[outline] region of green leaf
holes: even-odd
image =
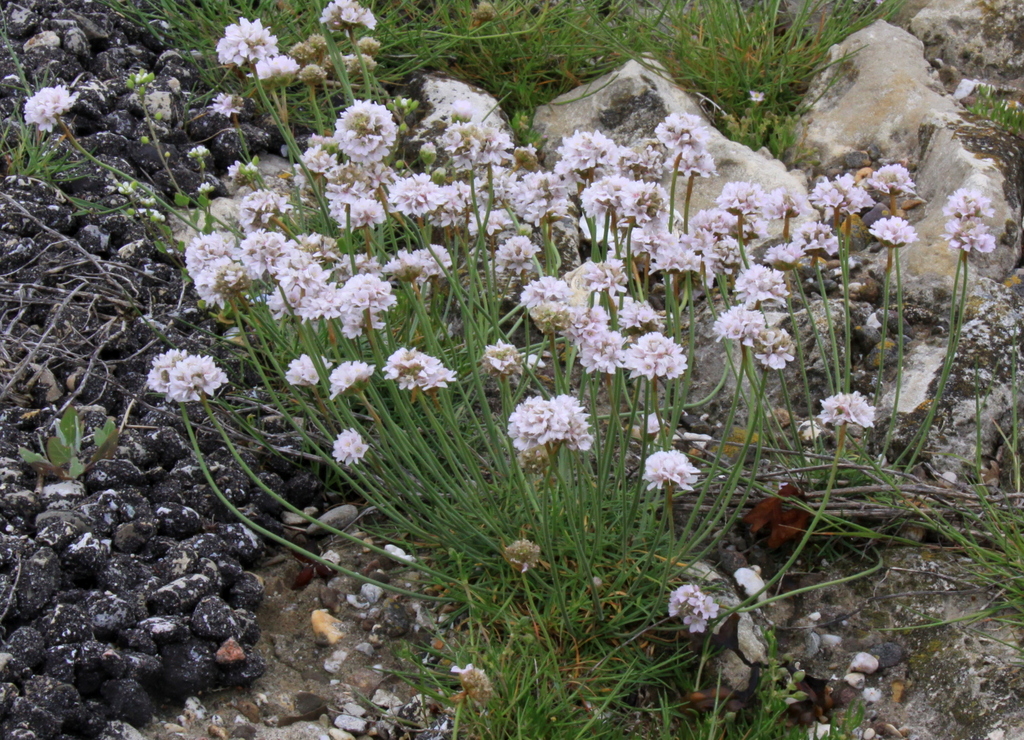
[[[67,477],[74,479],[82,475],[86,470],[85,465],[79,460],[76,458],[71,460],[70,464],[68,467]]]
[[[119,435],[117,427],[113,419],[108,417],[107,421],[102,428],[94,433],[94,439],[97,449],[90,459],[89,466],[90,467],[100,460],[111,458],[116,451]]]
[[[24,461],[30,465],[38,474],[42,475],[51,474],[62,478],[66,477],[62,469],[53,465],[44,457],[25,448],[20,448],[19,453]]]
[[[77,410],[73,407],[69,406],[62,418],[57,429],[57,435],[61,442],[73,452],[77,452],[81,446],[83,431],[83,425],[79,417]]]
[[[66,465],[72,459],[72,450],[57,437],[50,437],[47,441],[47,457],[50,463],[56,466]]]
[[[179,207],[187,207],[190,201],[189,197],[183,193],[177,191],[174,195],[174,200],[175,204]]]
[[[39,454],[31,451],[26,448],[22,447],[19,449],[19,453],[23,460],[30,465],[34,465],[38,463],[47,463],[46,458]]]

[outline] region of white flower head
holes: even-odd
[[[346,32],[360,27],[372,31],[376,26],[376,19],[372,12],[354,0],[333,0],[325,8],[320,18],[320,23],[331,30]]]
[[[192,355],[179,350],[170,350],[154,358],[146,383],[150,389],[160,393],[164,393],[169,400],[182,402],[197,401],[212,394],[221,386],[227,382],[227,377],[223,370],[217,367],[212,358],[205,356]]]
[[[989,253],[995,250],[997,243],[995,237],[990,231],[986,224],[974,218],[954,218],[946,223],[945,228],[946,238],[951,249],[967,252]]]
[[[777,270],[761,265],[753,265],[737,274],[735,285],[735,290],[738,297],[743,300],[746,307],[754,307],[760,305],[783,305],[790,291],[786,287],[784,274]]]
[[[315,364],[310,356],[306,354],[303,354],[290,362],[285,375],[285,380],[293,385],[304,386],[314,386],[318,384],[320,379]],[[327,358],[322,358],[322,362],[325,368],[328,369],[333,365]]]
[[[681,618],[691,633],[705,632],[708,621],[718,616],[720,607],[711,597],[706,595],[695,585],[687,584],[673,591],[670,595],[668,605],[669,616],[675,618]]]
[[[367,444],[357,430],[352,428],[341,431],[336,438],[333,445],[333,456],[336,461],[345,465],[351,465],[362,460],[369,448]]]
[[[481,361],[481,367],[485,373],[501,379],[505,379],[522,374],[524,358],[521,352],[513,345],[503,341],[499,341],[495,344],[486,346]]]
[[[540,247],[532,242],[527,236],[518,235],[508,238],[498,246],[495,252],[495,269],[500,274],[517,274],[534,270],[533,259],[540,251]]]
[[[649,380],[657,378],[674,379],[679,377],[686,371],[688,364],[683,347],[672,339],[658,332],[650,332],[639,337],[626,351],[623,365],[631,371],[630,378],[645,377]]]
[[[59,117],[69,112],[77,100],[78,93],[72,94],[64,85],[42,88],[25,102],[24,117],[27,124],[35,125],[40,132],[50,132],[59,122]]]
[[[288,55],[276,55],[263,58],[256,63],[256,75],[262,81],[274,86],[281,86],[286,85],[293,81],[301,69],[301,65]]]
[[[719,316],[712,328],[717,340],[727,339],[739,342],[743,346],[752,347],[761,333],[766,327],[764,315],[759,311],[753,310],[744,306],[735,306]]]
[[[890,164],[880,168],[866,180],[866,185],[882,193],[896,195],[906,195],[914,193],[915,184],[906,168],[898,164]]]
[[[690,461],[686,454],[675,450],[655,452],[647,457],[644,466],[643,479],[649,483],[648,490],[660,488],[670,484],[677,490],[693,490],[693,484],[697,482],[698,469]]]
[[[211,100],[209,107],[213,112],[218,113],[227,117],[241,113],[243,105],[243,99],[237,96],[227,93],[220,93]]]
[[[835,425],[852,423],[862,427],[873,427],[875,409],[859,391],[837,394],[824,399],[822,403],[823,411],[818,417],[820,423]]]
[[[259,18],[253,21],[243,18],[237,23],[226,27],[224,36],[217,44],[218,61],[222,64],[242,65],[248,62],[257,62],[278,53],[277,38],[271,33],[269,28],[265,28]]]
[[[917,241],[918,235],[912,226],[904,219],[893,216],[880,219],[872,224],[868,231],[879,241],[891,247],[902,247]]]
[[[853,175],[847,174],[837,177],[832,181],[822,180],[816,184],[809,197],[811,203],[822,208],[829,219],[835,214],[846,216],[872,206],[874,202],[870,195],[856,181]]]
[[[550,399],[532,397],[520,403],[509,417],[508,432],[515,448],[520,451],[551,444],[563,444],[570,450],[589,450],[594,440],[587,423],[589,416],[577,399],[568,395],[560,395]]]
[[[405,390],[417,390],[430,391],[440,388],[446,388],[449,382],[454,382],[456,377],[454,372],[444,367],[441,361],[416,349],[400,348],[389,357],[384,366],[385,378],[398,381],[399,387]]]
[[[331,373],[329,377],[330,389],[330,398],[334,398],[339,395],[358,390],[368,383],[374,372],[374,366],[360,361],[348,361],[340,363]]]
[[[397,140],[398,128],[390,111],[384,106],[368,101],[357,100],[342,113],[337,120],[334,137],[343,153],[354,162],[365,164],[373,164],[383,160]]]
[[[982,217],[992,218],[995,213],[990,199],[977,190],[962,188],[950,195],[942,212],[947,218],[974,219]]]

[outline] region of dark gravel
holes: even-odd
[[[220,687],[249,685],[264,673],[265,661],[254,647],[261,633],[254,613],[263,598],[263,585],[250,571],[265,555],[265,543],[233,519],[208,488],[175,409],[144,391],[150,358],[167,348],[154,327],[186,349],[203,348],[194,326],[216,329],[199,309],[175,262],[158,249],[153,225],[117,210],[129,201],[116,190],[120,179],[92,163],[80,164],[54,185],[0,157],[0,316],[4,337],[0,350],[0,737],[39,740],[101,737],[115,720],[145,726],[155,705]],[[200,115],[206,91],[186,57],[163,46],[150,32],[87,0],[18,0],[0,5],[8,34],[0,48],[0,131],[11,145],[35,133],[16,124],[27,96],[47,84],[64,83],[80,96],[67,120],[77,139],[100,160],[170,196],[176,183],[191,194],[205,181],[226,193],[215,176],[239,157],[240,140],[231,123],[216,114]],[[35,450],[69,404],[79,409],[89,433],[110,416],[128,422],[115,458],[99,464],[79,481],[37,483],[37,476],[18,456],[21,445]],[[278,511],[211,437],[203,442],[233,502],[266,527],[279,529]],[[150,135],[137,98],[124,84],[128,74],[145,69],[157,75],[149,91],[162,96],[169,113],[155,124],[166,158],[141,137]],[[266,479],[303,506],[321,496],[315,481],[278,462]],[[279,145],[276,132],[259,126],[250,111],[242,115],[242,132],[254,152]],[[205,173],[186,154],[200,142],[212,151]],[[93,204],[85,210],[70,197]]]

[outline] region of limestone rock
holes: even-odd
[[[807,99],[816,101],[801,121],[798,132],[802,146],[810,148],[818,153],[824,165],[855,149],[865,149],[875,144],[886,158],[897,159],[912,157],[919,150],[918,129],[928,115],[959,117],[959,107],[946,96],[940,83],[931,76],[921,41],[905,31],[879,20],[831,48],[828,60],[833,64],[812,82]]]
[[[944,233],[947,220],[942,211],[950,194],[961,187],[977,190],[992,200],[995,217],[985,219],[998,241],[997,249],[989,254],[970,254],[970,275],[1002,281],[1012,272],[1020,256],[1021,238],[1020,234],[1022,177],[1020,140],[993,125],[961,115],[953,119],[939,113],[926,116],[921,121],[922,150],[916,175],[917,193],[925,202],[923,213],[914,224],[920,240],[900,252],[905,273],[905,284],[911,294],[924,295],[939,304],[937,308],[945,312],[959,254],[949,248]]]
[[[995,0],[991,2],[978,2],[974,0],[932,0],[910,20],[909,28],[924,44],[929,57],[936,56],[968,73],[1007,78],[1016,78],[1024,74],[1024,0]]]
[[[455,102],[462,101],[468,102],[472,111],[470,122],[480,125],[494,126],[511,136],[512,132],[496,98],[477,86],[451,78],[443,74],[431,72],[414,76],[407,91],[408,96],[419,102],[420,106],[415,113],[420,119],[412,125],[403,145],[403,154],[411,163],[419,155],[420,147],[429,142],[436,146],[438,156],[435,166],[443,166],[445,160],[443,148],[438,140],[451,120]]]
[[[631,61],[620,68],[537,109],[533,126],[547,140],[545,146],[546,166],[551,167],[555,159],[554,153],[564,137],[570,136],[576,131],[599,131],[621,145],[632,146],[654,136],[655,127],[671,113],[689,114],[707,118],[696,101],[655,69]],[[718,176],[696,180],[690,212],[714,206],[724,184],[731,181],[746,181],[758,183],[767,191],[783,186],[791,192],[807,195],[806,181],[802,173],[790,171],[764,149],[755,152],[743,145],[729,140],[707,123],[711,135],[707,148],[714,158],[718,172]],[[675,206],[682,212],[683,199],[680,187]],[[781,223],[775,223],[772,234],[781,233]]]
[[[932,464],[942,471],[963,472],[955,460],[962,459],[969,470],[974,465],[977,439],[982,456],[993,455],[1003,442],[1003,431],[1011,430],[1013,404],[1016,399],[1018,415],[1024,412],[1024,396],[1014,393],[1015,378],[1010,365],[1011,353],[1024,351],[1024,340],[1020,328],[1024,323],[1024,304],[1012,289],[986,279],[979,279],[968,295],[963,330],[939,407],[936,412],[925,450],[932,455]],[[946,338],[936,338],[912,344],[904,359],[903,380],[897,407],[897,423],[893,431],[893,445],[896,452],[905,447],[924,421],[935,398],[946,352]],[[894,400],[894,390],[889,390],[883,397],[878,419],[889,419]],[[980,393],[984,400],[979,410],[975,399]]]

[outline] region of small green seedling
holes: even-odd
[[[19,455],[42,477],[52,475],[64,480],[73,480],[85,474],[101,460],[112,457],[117,447],[119,432],[113,418],[108,417],[103,427],[93,432],[93,441],[97,449],[85,464],[79,458],[84,438],[84,425],[75,407],[69,407],[57,425],[56,436],[50,437],[45,444],[45,456],[31,451],[23,447],[19,449]]]

